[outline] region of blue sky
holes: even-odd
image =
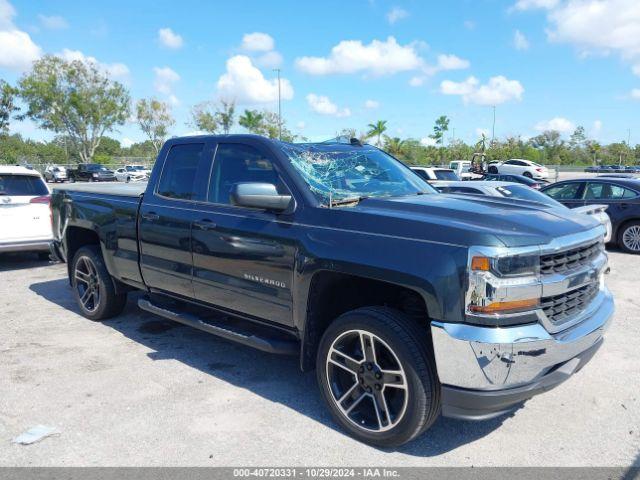
[[[379,119],[387,119],[390,136],[427,138],[438,115],[449,115],[456,137],[474,143],[482,130],[491,132],[492,106],[496,105],[496,136],[519,135],[527,138],[550,126],[568,135],[576,125],[583,125],[591,136],[603,142],[627,140],[627,129],[631,129],[631,144],[640,143],[640,3],[635,0],[539,0],[430,2],[414,0],[396,1],[381,0],[305,2],[287,1],[183,2],[133,0],[101,2],[0,0],[0,77],[14,83],[31,60],[46,52],[96,62],[129,88],[133,99],[153,96],[170,103],[177,121],[171,133],[177,135],[194,131],[186,124],[192,104],[223,97],[236,99],[239,108],[277,108],[273,67],[282,69],[283,113],[289,128],[314,140],[328,138],[346,126],[363,132],[367,124]],[[109,134],[126,143],[145,139],[141,131],[132,122]],[[29,123],[14,122],[13,130],[34,138],[49,138]]]

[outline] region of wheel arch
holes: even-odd
[[[327,327],[338,317],[344,313],[358,308],[372,306],[386,306],[399,310],[406,314],[430,335],[430,314],[439,309],[433,290],[425,291],[402,284],[387,281],[382,277],[368,276],[332,270],[320,270],[315,272],[310,280],[301,334],[301,368],[304,372],[315,368],[315,358],[320,340]]]

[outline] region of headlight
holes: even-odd
[[[478,255],[472,257],[471,266],[472,270],[488,271],[492,271],[501,277],[509,277],[533,275],[537,275],[539,271],[539,255],[535,254],[528,254],[526,255],[512,255],[497,257],[490,257]]]
[[[503,326],[527,323],[535,320],[535,310],[539,308],[542,289],[539,274],[539,254],[528,252],[520,254],[512,254],[501,252],[487,254],[486,250],[474,252],[472,248],[469,259],[468,274],[469,282],[465,302],[465,318],[471,323],[493,326]]]

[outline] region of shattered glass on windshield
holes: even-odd
[[[375,197],[408,195],[420,192],[432,192],[431,188],[417,176],[380,150],[351,148],[347,149],[339,149],[326,146],[302,145],[283,145],[282,149],[289,158],[293,166],[301,175],[311,190],[321,203],[328,205],[333,202],[354,198],[355,202],[361,197]]]

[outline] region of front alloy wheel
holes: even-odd
[[[413,439],[431,426],[440,412],[440,389],[428,329],[428,321],[422,323],[397,310],[381,306],[361,307],[344,313],[329,325],[319,343],[316,362],[317,378],[323,398],[337,423],[358,440],[381,447],[392,447],[401,445]]]
[[[356,427],[375,432],[390,430],[401,421],[406,411],[408,395],[405,372],[398,358],[389,345],[373,333],[363,330],[350,330],[337,337],[330,348],[326,366],[327,382],[330,386],[333,401],[344,417]]]

